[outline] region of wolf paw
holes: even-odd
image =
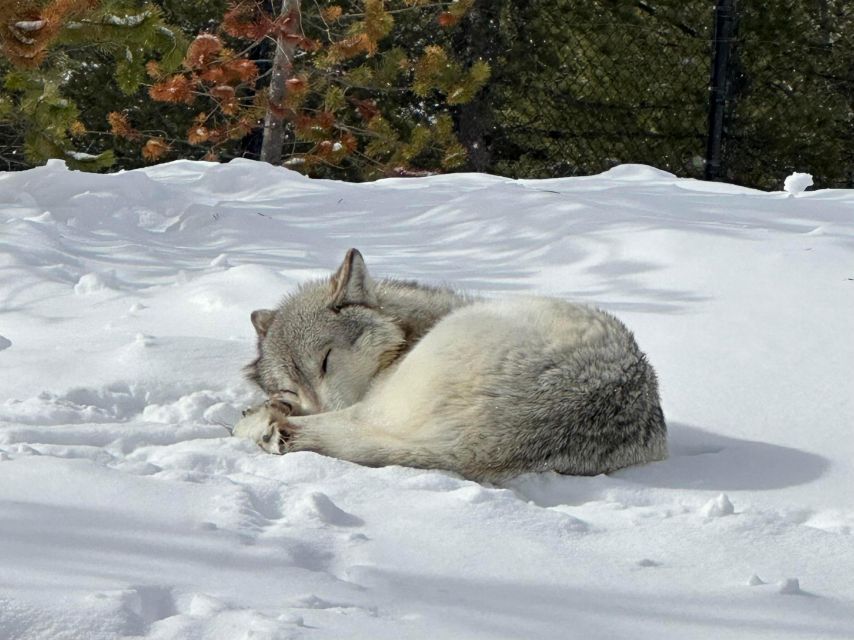
[[[265,451],[276,454],[285,454],[288,450],[288,443],[297,428],[287,420],[291,410],[291,405],[273,396],[262,404],[244,411],[243,418],[235,425],[233,436],[253,440]]]

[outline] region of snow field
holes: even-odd
[[[854,627],[854,463],[854,384],[850,369],[854,356],[854,191],[770,193],[681,179],[647,167],[622,166],[598,176],[537,182],[464,174],[358,185],[316,181],[259,163],[238,160],[227,165],[179,162],[109,176],[69,172],[60,162],[26,172],[0,174],[0,639],[381,638],[849,638]],[[361,249],[372,272],[502,295],[542,292],[602,306],[625,320],[659,372],[672,454],[667,461],[591,478],[527,475],[500,487],[481,486],[443,472],[398,468],[370,469],[309,453],[269,456],[227,434],[242,409],[259,398],[239,371],[255,355],[250,310],[270,306],[300,282],[329,273],[351,245]]]

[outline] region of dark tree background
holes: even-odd
[[[443,11],[402,11],[412,5],[432,6],[437,3],[400,0],[378,4],[395,13],[395,28],[382,43],[382,54],[402,50],[410,60],[430,46],[445,48],[463,71],[481,59],[489,62],[492,72],[486,85],[467,102],[449,103],[441,90],[414,94],[411,75],[395,73],[393,56],[356,58],[348,71],[347,101],[370,111],[372,100],[380,106],[384,118],[373,125],[376,157],[397,158],[407,171],[479,170],[515,177],[553,177],[594,173],[627,161],[648,164],[685,176],[703,177],[706,150],[710,73],[714,51],[714,0],[469,0],[470,9],[454,18],[440,17]],[[107,114],[121,111],[140,132],[169,141],[171,156],[202,159],[209,149],[186,138],[199,109],[151,100],[145,87],[128,92],[133,82],[145,84],[143,59],[169,57],[170,47],[184,48],[201,32],[217,32],[230,3],[225,0],[138,0],[99,2],[66,0],[65,5],[98,6],[127,16],[155,6],[147,32],[111,27],[90,28],[86,36],[58,38],[42,68],[43,84],[29,86],[13,63],[9,32],[0,33],[0,168],[18,170],[64,154],[76,168],[103,170],[141,166],[140,141],[115,136],[107,124]],[[818,187],[854,187],[854,4],[848,0],[776,0],[772,3],[736,0],[735,36],[728,73],[721,179],[767,189],[780,189],[784,177],[794,171],[812,172]],[[320,162],[308,173],[360,181],[387,174],[388,165]],[[258,129],[219,147],[217,158],[258,157],[260,142]],[[268,39],[248,51],[260,69],[262,89],[273,50]],[[311,7],[357,13],[362,2],[317,0]],[[464,164],[443,164],[443,149],[453,148],[456,139],[466,148]],[[325,140],[292,140],[289,149],[304,153]],[[309,19],[304,30],[312,38],[322,38],[324,23]],[[358,116],[341,116],[342,127],[360,128]],[[429,127],[439,117],[452,123],[453,132]],[[306,103],[317,110],[329,100],[321,95]],[[59,0],[32,0],[32,6],[63,5]],[[442,145],[429,145],[432,136],[452,134]],[[171,40],[162,36],[163,27],[175,34]],[[282,3],[268,2],[271,13]]]
[[[461,119],[461,137],[478,145],[470,157],[474,168],[515,177],[552,177],[595,173],[622,162],[646,163],[684,176],[703,178],[706,149],[710,72],[714,51],[714,0],[533,0],[523,3],[506,0],[479,0],[469,19],[473,37],[463,44],[492,63],[493,78],[475,103],[465,107]],[[768,189],[781,189],[783,178],[795,170],[813,173],[817,187],[854,187],[854,4],[848,0],[777,0],[771,3],[735,1],[736,29],[729,69],[721,180]]]

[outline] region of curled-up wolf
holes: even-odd
[[[268,452],[313,451],[370,466],[397,465],[450,470],[479,481],[498,481],[518,473],[551,470],[567,474],[592,475],[667,457],[666,433],[655,373],[626,327],[614,317],[598,309],[549,298],[477,299],[450,291],[392,279],[372,280],[359,251],[351,249],[331,279],[307,283],[274,310],[257,310],[250,316],[258,335],[258,358],[247,367],[249,377],[266,392],[270,400],[246,412],[233,433],[252,439]]]

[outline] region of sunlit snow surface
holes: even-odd
[[[180,162],[110,176],[68,172],[60,162],[0,179],[0,639],[94,640],[132,636],[163,639],[516,638],[851,638],[854,620],[854,191],[771,193],[681,179],[647,167],[623,166],[596,177],[522,182],[476,174],[358,184],[315,181],[265,165],[239,160],[228,165]],[[273,304],[301,281],[328,273],[352,245],[362,250],[374,274],[410,278],[498,295],[540,292],[602,306],[626,321],[658,370],[671,441],[670,460],[601,477],[527,476],[500,487],[482,486],[442,472],[397,468],[371,469],[305,452],[276,458],[228,436],[225,428],[256,398],[240,370],[255,354],[250,311]]]

